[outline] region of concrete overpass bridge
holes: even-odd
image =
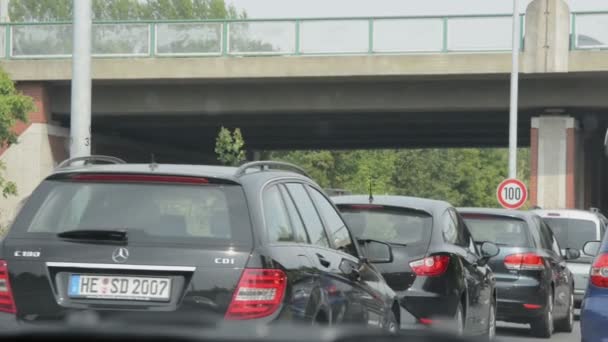
[[[480,16],[298,19],[212,21],[132,22],[95,23],[93,33],[93,151],[118,155],[133,161],[146,161],[153,152],[161,162],[206,162],[212,155],[214,140],[220,125],[242,128],[249,150],[311,148],[353,148],[507,146],[511,31],[510,15]],[[608,207],[602,142],[608,118],[608,13],[571,13],[562,0],[535,0],[518,22],[522,29],[519,135],[519,145],[532,147],[532,201],[546,207]],[[0,63],[23,91],[36,99],[39,111],[32,113],[30,125],[19,127],[22,143],[11,147],[0,156],[9,166],[8,176],[16,180],[24,195],[65,155],[70,112],[71,46],[70,23],[0,24]]]

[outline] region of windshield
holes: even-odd
[[[411,245],[428,244],[431,235],[432,223],[432,217],[428,214],[416,211],[385,207],[381,209],[365,210],[354,209],[348,206],[340,206],[344,218],[355,236],[362,239],[371,239],[384,241],[395,244]]]
[[[512,218],[487,215],[463,214],[463,217],[475,242],[483,242],[487,241],[502,245],[520,247],[530,247],[527,222],[521,220]]]
[[[559,244],[562,249],[571,248],[582,251],[584,244],[588,241],[593,241],[598,240],[598,233],[599,227],[594,221],[589,220],[562,218],[554,218],[548,217],[543,219],[549,226],[552,230],[559,243]]]
[[[14,232],[18,234],[56,234],[68,231],[87,230],[127,230],[130,241],[182,241],[191,242],[204,240],[208,242],[217,241],[249,242],[251,238],[250,225],[243,191],[239,185],[209,185],[201,186],[137,183],[91,183],[60,181],[46,181],[34,195],[33,199],[20,216]]]

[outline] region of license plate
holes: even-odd
[[[121,276],[99,275],[71,274],[69,282],[68,293],[69,297],[78,298],[107,299],[128,300],[155,301],[169,301],[171,290],[171,278]]]

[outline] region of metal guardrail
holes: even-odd
[[[198,20],[164,21],[129,21],[95,22],[93,26],[93,56],[98,57],[145,57],[290,55],[387,54],[474,52],[508,52],[511,48],[511,36],[512,20],[510,14],[494,15],[395,17],[297,19]],[[10,23],[0,24],[0,58],[14,59],[69,58],[72,50],[72,27],[70,22],[53,22],[49,23]],[[582,12],[572,14],[572,49],[597,49],[608,48],[608,12]],[[525,29],[524,14],[519,19],[522,43]]]

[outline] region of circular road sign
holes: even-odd
[[[506,179],[500,183],[497,189],[497,197],[498,201],[504,208],[509,209],[517,209],[524,205],[527,200],[528,194],[527,189],[524,183],[516,179]]]

